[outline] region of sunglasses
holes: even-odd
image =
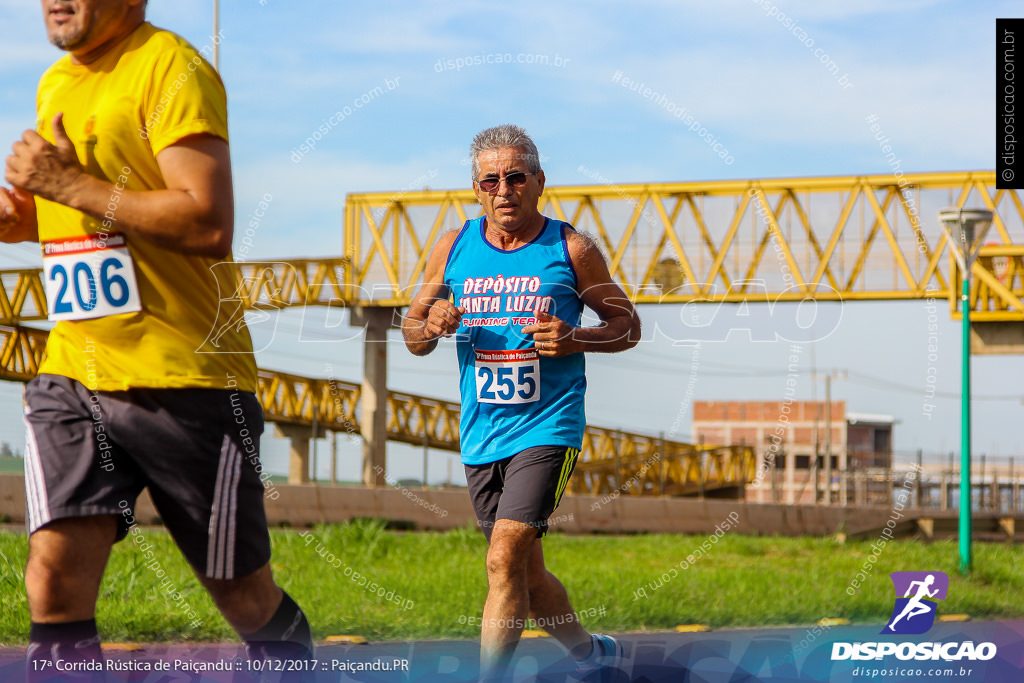
[[[504,176],[504,180],[509,187],[518,188],[524,186],[527,181],[527,176],[536,175],[533,173],[529,173],[517,171],[509,173]],[[488,193],[492,193],[496,192],[500,184],[501,178],[493,177],[489,177],[476,181],[480,189]]]

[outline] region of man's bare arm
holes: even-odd
[[[34,196],[30,193],[16,187],[9,189],[0,186],[0,242],[13,243],[29,241],[38,242],[38,229]]]
[[[422,356],[430,353],[435,349],[439,338],[453,334],[460,324],[464,308],[455,306],[448,299],[449,291],[444,282],[444,270],[450,251],[458,232],[452,231],[442,236],[434,248],[426,266],[423,285],[414,297],[402,324],[403,335],[408,349],[415,355]]]
[[[8,157],[5,177],[12,185],[44,198],[78,210],[100,221],[109,220],[103,214],[114,211],[113,230],[148,240],[172,251],[220,259],[229,254],[233,235],[233,193],[228,142],[213,135],[203,134],[186,137],[160,152],[156,158],[167,189],[148,191],[128,191],[88,174],[79,162],[73,145],[63,128],[62,115],[58,114],[52,123],[56,144],[52,145],[34,131],[26,131],[21,141],[15,143],[12,155]],[[116,210],[108,208],[111,203],[116,203]]]
[[[577,275],[577,285],[583,303],[594,311],[601,321],[601,325],[590,327],[573,327],[555,317],[538,314],[538,323],[523,328],[524,334],[533,334],[541,355],[558,357],[580,352],[619,352],[635,347],[641,337],[641,322],[635,308],[622,290],[612,279],[604,258],[596,244],[586,236],[570,230],[566,234],[569,255]]]

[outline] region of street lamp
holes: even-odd
[[[971,269],[985,235],[991,224],[993,214],[990,210],[976,209],[949,208],[939,212],[939,217],[962,275],[961,309],[963,317],[962,332],[962,391],[960,507],[959,514],[959,534],[960,572],[966,574],[971,570],[971,468],[970,367],[970,279]]]
[[[219,0],[213,0],[213,37],[219,37]],[[214,39],[213,48],[213,65],[215,70],[219,71],[219,40]]]

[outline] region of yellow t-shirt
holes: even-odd
[[[49,68],[40,81],[37,98],[37,132],[52,143],[51,119],[59,112],[86,172],[114,184],[108,218],[98,220],[76,210],[36,197],[40,243],[117,233],[116,208],[119,192],[166,189],[156,158],[159,152],[191,134],[212,134],[227,141],[226,93],[218,74],[193,47],[177,35],[145,23],[91,65],[74,65],[67,55]],[[177,254],[141,238],[128,236],[128,250],[133,260],[141,311],[59,322],[51,332],[40,372],[69,376],[92,389],[109,391],[138,387],[161,388],[237,388],[249,391],[256,389],[256,370],[250,336],[241,319],[241,308],[235,297],[235,268],[230,257],[222,260]]]

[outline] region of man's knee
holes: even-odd
[[[514,549],[508,546],[496,546],[492,545],[487,554],[486,563],[487,575],[498,578],[507,578],[522,573],[525,563],[517,555]]]
[[[29,553],[25,571],[25,583],[32,618],[36,620],[62,619],[84,615],[88,618],[93,612],[96,596],[109,553],[116,536],[116,521],[112,515],[58,520],[34,532],[29,538]]]
[[[83,517],[57,520],[37,530],[30,536],[27,569],[46,577],[66,576],[79,577],[101,574],[116,536],[116,518],[112,516]]]
[[[524,524],[507,520],[499,520],[492,536],[486,559],[486,564],[489,577],[504,579],[525,576],[527,566],[533,541],[536,535],[536,529]]]

